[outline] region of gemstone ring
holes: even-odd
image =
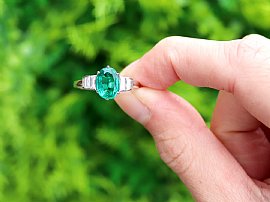
[[[97,72],[97,75],[87,75],[85,76],[80,80],[74,82],[74,87],[77,88],[85,90],[94,90],[103,98],[107,100],[112,99],[114,99],[119,93],[129,91],[133,89],[133,87],[139,87],[139,83],[133,80],[132,78],[128,77],[120,76],[115,69],[109,66],[102,68],[101,70]]]

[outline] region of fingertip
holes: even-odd
[[[136,96],[134,93],[139,89],[135,89],[133,90],[128,92],[120,93],[115,99],[116,103],[119,105],[122,110],[126,112],[129,116],[137,121],[143,125],[146,125],[147,123],[150,119],[151,115],[150,111],[147,106],[142,103]]]

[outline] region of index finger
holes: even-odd
[[[215,41],[200,39],[189,38],[185,37],[173,36],[161,40],[154,48],[144,55],[141,59],[130,65],[121,74],[127,74],[136,79],[144,86],[156,89],[166,89],[178,80],[182,80],[190,84],[197,86],[202,86],[214,88],[219,90],[224,89],[231,92],[231,86],[235,79],[235,70],[232,66],[228,55],[236,49],[236,46],[239,40],[231,41]]]
[[[160,42],[151,50],[135,63],[131,64],[121,73],[130,76],[137,80],[144,86],[156,89],[162,90],[167,88],[178,80],[182,80],[192,85],[213,88],[219,90],[224,90],[233,94],[236,98],[244,107],[248,111],[261,122],[270,128],[270,107],[269,103],[270,97],[270,62],[269,58],[270,52],[270,43],[268,39],[258,35],[251,35],[243,39],[230,41],[215,41],[182,37],[171,37],[164,39]]]

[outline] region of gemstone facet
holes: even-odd
[[[114,99],[118,93],[120,88],[120,80],[119,75],[116,71],[116,70],[108,66],[106,67],[101,69],[98,73],[96,77],[96,81],[95,82],[96,86],[96,90],[99,95],[103,98],[107,100],[110,99]]]

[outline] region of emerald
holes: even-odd
[[[96,81],[95,82],[96,86],[96,90],[99,95],[103,98],[107,100],[110,99],[114,99],[118,93],[120,88],[120,82],[119,75],[114,68],[108,66],[106,67],[101,69],[98,73],[96,77]]]

